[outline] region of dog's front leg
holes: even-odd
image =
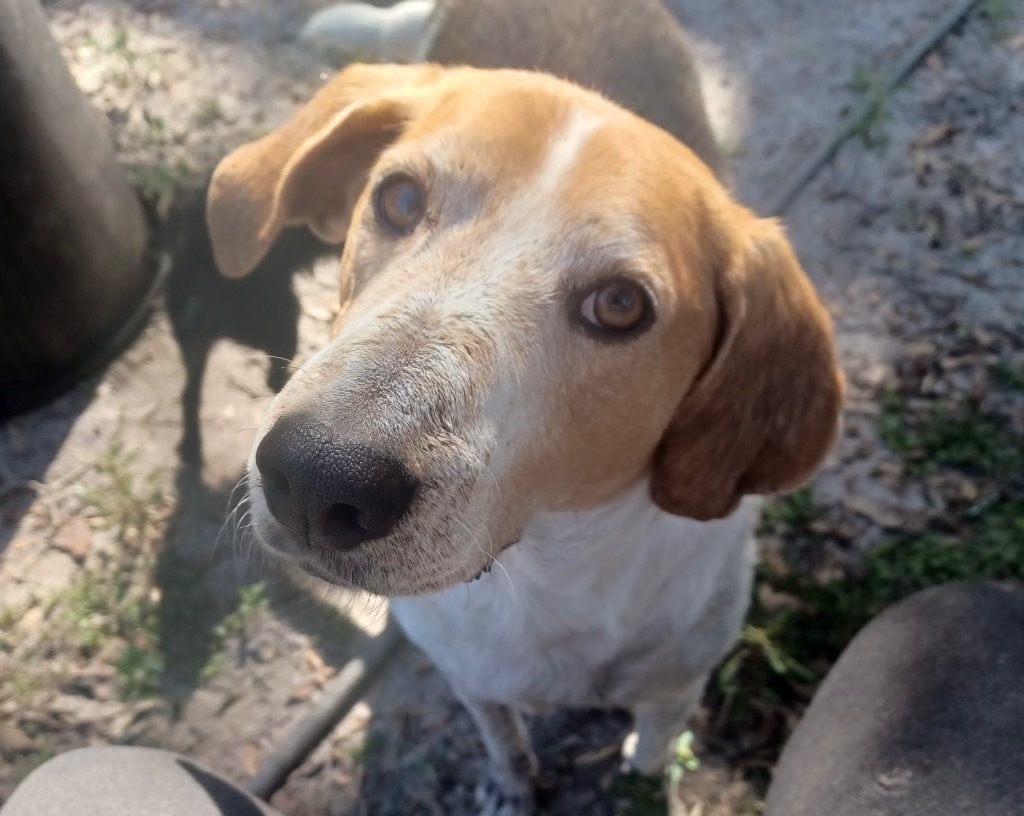
[[[634,729],[623,750],[629,768],[646,776],[657,777],[664,773],[670,761],[674,744],[687,727],[690,719],[699,703],[707,680],[707,676],[703,677],[687,686],[677,699],[670,702],[633,705]]]
[[[201,431],[200,412],[203,381],[212,341],[205,337],[200,340],[182,343],[181,349],[186,369],[186,382],[182,396],[182,435],[178,449],[182,465],[187,469],[200,469],[202,464]]]
[[[483,702],[459,693],[461,700],[475,721],[488,755],[490,779],[478,789],[477,797],[481,816],[525,816],[534,812],[534,779],[538,770],[538,763],[531,746],[528,732],[519,713],[507,706]]]

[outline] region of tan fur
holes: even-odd
[[[773,493],[795,488],[810,478],[820,465],[836,436],[838,407],[843,397],[844,383],[833,356],[831,319],[804,275],[780,227],[769,221],[756,221],[745,214],[735,219],[736,238],[717,285],[724,328],[720,345],[712,365],[679,406],[656,452],[652,478],[652,497],[664,510],[702,520],[719,518],[734,510],[743,495]]]

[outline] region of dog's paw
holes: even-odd
[[[477,816],[533,816],[536,812],[534,794],[532,788],[529,784],[503,785],[492,779],[488,779],[477,787],[475,794]]]

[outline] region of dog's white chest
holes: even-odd
[[[435,595],[394,600],[390,607],[410,638],[426,651],[459,692],[483,700],[503,703],[527,710],[562,705],[626,705],[632,698],[657,697],[660,689],[689,681],[690,664],[706,671],[707,653],[720,651],[732,638],[746,605],[751,569],[750,534],[758,503],[748,500],[729,518],[705,524],[667,515],[651,505],[645,487],[596,512],[556,514],[539,519],[486,576]]]

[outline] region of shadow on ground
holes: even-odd
[[[98,385],[99,377],[93,378],[41,409],[0,423],[0,559],[17,532],[20,522],[37,497],[42,498],[54,486],[44,487],[50,465],[59,452],[79,416],[88,406]]]

